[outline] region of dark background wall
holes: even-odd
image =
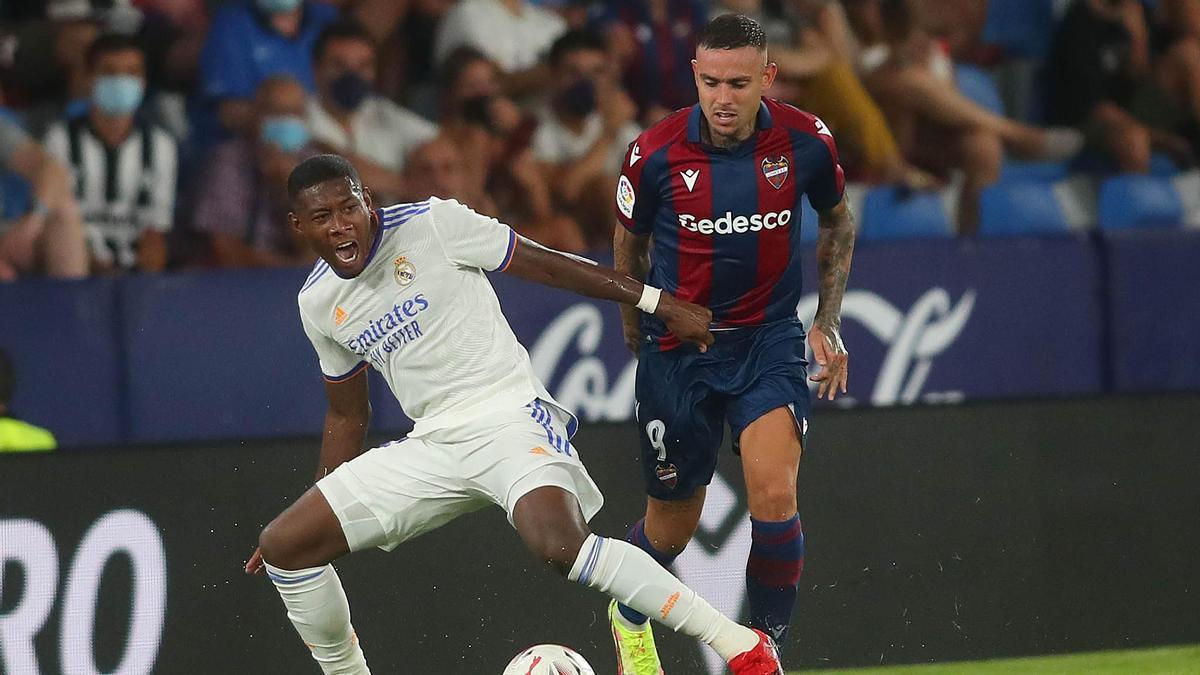
[[[787,664],[791,668],[977,658],[1200,641],[1200,490],[1200,396],[1150,397],[826,412],[815,418],[801,474],[801,506],[808,539],[808,559]],[[154,447],[0,458],[0,526],[29,518],[50,531],[60,560],[55,604],[35,643],[42,672],[58,672],[66,580],[85,530],[113,509],[139,509],[157,524],[165,552],[167,606],[155,673],[314,672],[268,581],[241,574],[260,527],[305,488],[315,457],[314,439],[221,446]],[[338,564],[369,661],[379,673],[498,673],[508,658],[530,643],[561,642],[576,647],[604,673],[612,669],[602,598],[532,565],[498,508],[465,517],[390,554],[364,551]],[[625,425],[586,425],[575,441],[609,501],[592,525],[601,533],[619,534],[642,510],[633,428]],[[94,661],[103,673],[117,664],[130,633],[130,558],[116,554],[104,568],[96,607]],[[0,578],[0,623],[19,607],[28,583],[37,573],[14,563],[16,541],[0,539],[0,558],[7,560]],[[724,544],[745,518],[737,460],[727,453],[719,475],[737,488],[740,502],[696,545],[703,555]],[[702,659],[690,641],[659,631],[668,672],[702,673]],[[743,575],[737,564],[700,585],[706,597],[738,592]]]

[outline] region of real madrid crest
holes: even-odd
[[[414,281],[416,272],[415,265],[404,256],[399,256],[394,261],[394,279],[396,283],[402,286],[406,286],[410,284]]]
[[[763,174],[767,181],[777,190],[781,188],[787,177],[789,170],[789,163],[786,157],[782,156],[772,158],[768,156],[762,160],[761,166]]]

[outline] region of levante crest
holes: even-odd
[[[761,165],[764,177],[776,189],[780,189],[787,177],[789,170],[789,163],[786,157],[782,156],[772,158],[770,157],[764,158]]]

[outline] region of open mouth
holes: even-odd
[[[717,111],[713,113],[718,123],[726,125],[733,123],[736,118],[736,113],[721,111]]]
[[[355,262],[359,255],[359,247],[357,243],[353,241],[349,241],[338,245],[334,250],[336,258],[343,264],[349,264]]]

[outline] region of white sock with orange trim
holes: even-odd
[[[284,570],[265,563],[267,573],[279,592],[287,611],[288,617],[326,675],[370,675],[365,658],[352,627],[348,602],[339,578],[332,565],[298,570]]]
[[[726,661],[755,647],[760,639],[754,632],[724,616],[641,549],[623,540],[601,537],[591,534],[585,541],[567,578],[606,593],[623,604],[677,631],[697,638],[709,645]]]

